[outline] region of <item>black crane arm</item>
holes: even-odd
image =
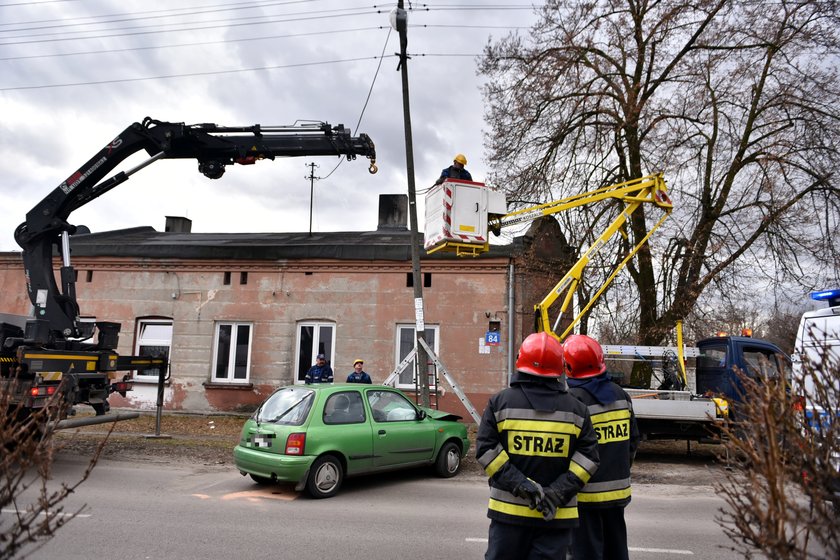
[[[26,221],[15,230],[15,240],[21,246],[29,297],[35,308],[35,324],[32,336],[40,343],[55,343],[72,338],[85,338],[91,336],[94,326],[79,321],[79,309],[75,292],[75,272],[69,262],[69,236],[76,232],[76,227],[66,222],[71,213],[125,181],[134,173],[160,159],[196,159],[200,173],[212,179],[219,179],[224,173],[226,166],[236,163],[251,164],[259,160],[281,157],[337,155],[352,160],[361,155],[371,160],[369,172],[376,173],[374,142],[364,133],[353,138],[350,130],[341,125],[333,127],[326,123],[297,126],[264,126],[226,127],[208,123],[191,125],[159,121],[147,117],[140,123],[133,123],[37,204],[26,216]],[[102,180],[124,160],[143,149],[151,158],[131,170],[119,172],[107,179]],[[62,257],[61,288],[57,284],[52,263],[55,246]]]

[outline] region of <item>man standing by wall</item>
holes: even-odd
[[[316,364],[310,367],[305,376],[304,380],[306,384],[319,383],[333,383],[333,372],[330,366],[326,362],[325,356],[323,353],[319,353],[316,357]]]
[[[574,532],[572,549],[576,560],[629,560],[624,510],[631,498],[630,471],[640,437],[633,410],[630,396],[619,386],[608,379],[601,346],[597,341],[585,335],[570,335],[564,342],[564,357],[570,392],[587,405],[593,425],[598,435],[598,449],[601,463],[598,470],[578,495],[580,526]]]
[[[570,542],[572,529],[578,522],[576,495],[598,468],[597,439],[585,405],[568,393],[563,374],[563,349],[557,340],[544,332],[530,335],[522,343],[510,387],[492,397],[485,410],[477,433],[476,452],[478,461],[488,475],[491,489],[487,516],[491,519],[486,560],[535,560],[564,558]]]
[[[362,359],[356,359],[353,365],[354,371],[349,374],[346,381],[349,383],[362,383],[371,384],[372,381],[369,375],[363,369],[364,363]]]

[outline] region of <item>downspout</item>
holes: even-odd
[[[515,305],[514,288],[515,281],[514,270],[514,265],[512,261],[509,265],[509,280],[508,303],[508,325],[507,348],[508,363],[507,364],[507,386],[509,386],[515,365],[514,359],[515,353],[514,342],[515,324],[515,312],[514,303]]]

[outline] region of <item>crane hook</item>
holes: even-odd
[[[378,170],[378,168],[375,163],[375,161],[371,161],[371,163],[369,167],[369,173],[372,174],[376,174]]]

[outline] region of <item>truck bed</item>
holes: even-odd
[[[714,422],[716,418],[716,405],[711,399],[699,398],[686,391],[671,391],[636,389],[625,389],[633,400],[634,411],[637,418],[666,419],[705,422]]]

